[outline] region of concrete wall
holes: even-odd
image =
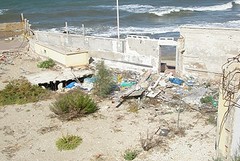
[[[220,90],[219,98],[218,113],[217,138],[216,136],[217,150],[218,157],[221,157],[228,161],[233,159],[231,158],[237,154],[235,153],[239,153],[236,155],[240,156],[240,87],[240,55],[233,59],[229,59],[227,63],[223,66],[223,75],[222,84]]]
[[[39,31],[35,31],[35,35],[34,39],[30,40],[31,41],[41,42],[46,44],[46,45],[58,47],[64,47],[68,49],[73,51],[78,50],[87,50],[90,57],[98,58],[103,59],[114,61],[142,66],[147,66],[145,67],[151,68],[156,71],[160,63],[159,58],[159,49],[158,40],[149,39],[145,39],[141,37],[136,36],[135,38],[128,38],[119,40],[114,38],[108,38],[89,36],[77,35],[58,33],[54,33]]]
[[[181,76],[186,74],[191,75],[202,78],[210,79],[214,79],[221,75],[221,66],[225,63],[227,59],[235,56],[240,53],[240,29],[209,28],[188,27],[180,27],[180,37],[178,41],[177,51],[177,57],[176,55],[177,60],[176,65],[177,71]]]
[[[236,107],[234,112],[233,121],[233,129],[234,129],[232,134],[231,147],[231,154],[229,155],[233,156],[236,155],[236,152],[239,156],[240,154],[240,150],[239,152],[240,148],[240,108],[238,108]],[[240,104],[240,90],[239,92],[236,101],[239,106]]]
[[[50,46],[43,43],[34,41],[30,41],[30,49],[34,52],[38,54],[38,55],[46,58],[50,58],[67,67],[71,67],[78,66],[88,65],[89,56],[88,52],[84,51],[77,51],[73,52],[69,50],[65,50],[64,48],[57,48],[54,46]]]
[[[128,53],[125,57],[126,61],[130,62],[134,62],[140,64],[148,66],[152,66],[155,71],[157,70],[159,63],[160,65],[159,58],[159,47],[158,42],[157,40],[145,39],[131,38],[127,38],[126,41],[126,53]]]
[[[80,49],[96,51],[118,51],[117,39],[112,38],[108,38],[89,36],[78,35],[59,33],[55,33],[39,31],[35,31],[35,37],[37,41],[43,42],[50,45],[55,46],[64,46],[69,48],[70,49]],[[123,49],[121,47],[123,42],[124,41],[120,40],[119,45],[120,46],[119,49]],[[121,50],[118,52],[123,52],[123,50]]]

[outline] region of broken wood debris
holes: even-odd
[[[124,93],[120,95],[119,99],[116,105],[116,107],[118,107],[124,102],[127,97],[134,97],[141,96],[146,89],[147,88],[142,88],[144,83],[150,76],[152,72],[151,70],[147,70],[149,71],[145,72],[139,82],[135,85],[134,85],[125,92]]]

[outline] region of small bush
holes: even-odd
[[[31,83],[24,79],[20,79],[18,80],[14,80],[10,82],[9,83],[1,92],[0,90],[0,105],[1,105],[22,104],[39,101],[39,100],[47,98],[49,95],[49,91],[40,87],[36,85],[31,85]]]
[[[52,59],[48,59],[48,60],[40,62],[37,66],[40,68],[51,68],[56,65],[55,64],[55,63]]]
[[[200,99],[201,104],[202,103],[211,103],[213,99],[212,96],[207,96]]]
[[[143,138],[141,134],[140,137],[140,141],[141,147],[142,147],[144,151],[148,151],[153,148],[159,146],[163,143],[162,139],[159,135],[151,134],[150,137],[147,131],[147,135],[146,138]]]
[[[58,150],[62,151],[63,150],[72,150],[74,149],[81,144],[82,140],[83,139],[78,136],[72,135],[66,135],[68,136],[63,136],[63,137],[58,139],[56,142],[56,147],[57,145]]]
[[[207,120],[208,123],[213,125],[217,125],[217,123],[216,114],[209,114]]]
[[[124,155],[124,159],[130,161],[136,158],[137,156],[137,151],[135,150],[126,150]]]
[[[55,114],[59,115],[61,119],[66,120],[71,120],[74,118],[84,115],[88,114],[93,113],[97,110],[97,106],[95,102],[86,94],[83,93],[79,90],[75,90],[63,95],[62,95],[54,102],[50,108]]]
[[[98,71],[96,75],[96,81],[94,86],[95,92],[94,92],[97,96],[105,98],[106,97],[113,91],[113,86],[114,88],[115,83],[113,79],[113,75],[111,71],[106,68],[103,61],[96,66],[96,67]]]
[[[224,161],[222,159],[218,157],[219,158],[213,158],[213,161]]]
[[[139,107],[137,102],[130,102],[129,105],[128,110],[126,111],[134,113],[138,113]]]

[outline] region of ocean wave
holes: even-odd
[[[136,13],[146,13],[152,10],[156,9],[156,8],[150,5],[142,5],[136,4],[132,4],[130,5],[123,5],[119,6],[119,9],[124,11]]]
[[[240,4],[240,0],[234,0],[233,2],[236,4]]]
[[[154,7],[150,5],[143,5],[135,4],[127,5],[123,5],[119,7],[120,9],[121,10],[129,12],[138,13],[149,13],[154,14],[158,16],[162,16],[168,14],[175,13],[173,12],[188,11],[221,11],[229,9],[231,9],[233,6],[232,2],[228,2],[230,3],[220,4],[222,5],[204,6],[184,7],[168,6],[158,7]]]
[[[210,23],[194,24],[186,24],[182,26],[186,26],[201,27],[207,27],[209,28],[214,27],[229,28],[239,28],[240,24],[240,20],[232,20],[234,21],[229,21],[221,23]]]
[[[232,2],[230,2],[225,4],[219,5],[209,6],[199,7],[185,8],[184,9],[184,10],[197,11],[221,11],[229,9],[231,9],[233,6]]]
[[[120,34],[123,35],[135,34],[136,35],[144,35],[148,34],[149,35],[153,35],[171,32],[179,32],[179,27],[177,26],[169,26],[171,27],[152,28],[134,27],[126,27],[120,28]],[[109,27],[105,28],[99,27],[95,27],[97,28],[85,28],[84,31],[86,35],[89,35],[103,37],[116,37],[117,35],[117,28],[115,27]],[[72,34],[83,34],[83,29],[79,27],[69,26],[68,27],[68,31]],[[64,30],[65,32],[65,28],[63,27],[60,28],[44,29],[41,30],[43,31],[59,33],[63,33]]]
[[[3,13],[9,10],[7,9],[0,9],[0,15],[1,15],[5,14]]]
[[[72,26],[68,26],[68,30],[70,34],[82,34],[83,32],[83,28]],[[62,33],[67,30],[66,29],[65,27],[61,27],[59,28],[43,29],[40,30],[44,31],[58,33]],[[94,30],[91,28],[84,28],[85,31],[84,32],[88,33],[92,33]]]
[[[139,35],[153,35],[165,33],[172,32],[179,32],[179,28],[176,26],[170,26],[170,27],[152,28],[134,27],[128,27],[120,28],[120,34],[123,35],[128,35],[132,34]],[[108,37],[112,37],[117,36],[117,28],[115,27],[110,27],[108,31],[102,32],[96,32],[92,34],[95,36]]]

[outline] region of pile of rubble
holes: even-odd
[[[115,107],[119,107],[126,100],[131,99],[135,99],[144,100],[148,102],[166,103],[170,105],[169,106],[178,108],[184,106],[196,110],[206,110],[217,111],[216,107],[218,103],[218,86],[210,83],[211,82],[202,82],[198,81],[198,79],[191,76],[187,76],[183,78],[174,77],[173,73],[162,73],[158,74],[154,73],[150,70],[147,71],[142,74],[136,72],[128,71],[120,71],[114,70],[114,79],[117,85],[114,91],[110,97]],[[69,84],[66,88],[80,87],[80,88],[89,92],[94,88],[94,82],[97,80],[93,77],[84,79],[83,83],[77,82],[73,82]],[[155,103],[151,103],[147,105],[150,105]]]

